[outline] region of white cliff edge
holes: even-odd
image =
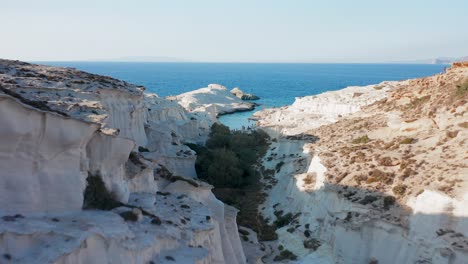
[[[42,66],[14,61],[0,60],[0,206],[0,263],[246,263],[236,226],[236,210],[222,203],[213,196],[210,186],[195,179],[195,154],[183,142],[205,142],[212,121],[201,114],[188,112],[178,104],[143,92],[144,88],[107,77],[85,73],[73,69]],[[111,210],[83,209],[85,196],[90,177],[100,177],[106,188],[121,205]]]

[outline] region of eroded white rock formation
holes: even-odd
[[[358,111],[364,106],[371,104],[386,97],[388,91],[405,84],[405,82],[383,82],[376,85],[346,87],[342,90],[326,92],[318,95],[296,98],[295,102],[290,106],[286,106],[279,108],[275,108],[265,109],[254,114],[254,118],[258,119],[258,124],[263,127],[273,127],[280,130],[283,135],[296,135],[317,127],[335,122],[341,117],[349,115]]]
[[[236,226],[236,211],[217,200],[211,192],[211,187],[195,179],[195,154],[183,142],[204,142],[213,121],[202,113],[189,113],[178,104],[143,92],[144,88],[107,77],[85,73],[74,69],[43,66],[14,61],[0,60],[0,263],[239,263],[246,263]],[[89,177],[99,177],[108,191],[120,206],[110,210],[83,209]]]
[[[189,112],[204,113],[213,120],[219,115],[242,111],[247,111],[255,109],[255,104],[244,101],[230,93],[227,88],[218,84],[210,84],[208,87],[202,88],[189,92],[173,97],[169,97],[167,100],[176,101]]]

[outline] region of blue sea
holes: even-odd
[[[203,87],[214,82],[226,86],[229,90],[237,86],[244,91],[258,95],[261,99],[256,102],[262,105],[256,109],[268,107],[288,105],[293,103],[295,97],[318,94],[326,91],[337,90],[349,86],[374,84],[386,80],[400,80],[428,76],[441,72],[448,65],[408,64],[297,64],[231,63],[157,63],[135,62],[41,62],[45,64],[59,66],[71,67],[98,74],[110,76],[136,84],[145,86],[148,91],[156,93],[161,96],[175,95]],[[254,113],[251,111],[221,116],[220,121],[234,129],[238,129],[243,125],[249,125],[248,119]]]

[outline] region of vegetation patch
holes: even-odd
[[[312,251],[316,251],[321,245],[321,242],[318,240],[313,238],[311,239],[306,240],[303,242],[304,248],[311,249]]]
[[[265,170],[259,163],[260,159],[265,155],[269,145],[269,136],[264,132],[260,130],[256,130],[248,132],[234,131],[230,131],[228,127],[220,124],[214,124],[211,129],[211,132],[205,146],[190,144],[186,144],[197,153],[196,168],[197,173],[200,179],[206,181],[214,186],[213,192],[217,198],[225,203],[240,209],[237,219],[238,224],[252,229],[257,233],[259,241],[269,241],[278,239],[274,226],[268,224],[268,219],[264,219],[259,212],[259,204],[263,202],[265,198],[260,181],[262,177],[272,177],[275,170]]]
[[[276,214],[276,211],[275,214],[277,217],[277,218],[274,223],[277,228],[280,228],[290,224],[291,223],[293,219],[293,215],[292,213],[288,213],[284,215],[280,214]]]
[[[405,168],[402,175],[401,176],[401,177],[403,180],[413,175],[416,175],[417,173],[417,172],[410,168]]]
[[[109,210],[121,206],[122,204],[114,198],[114,197],[106,188],[104,183],[99,175],[93,175],[89,172],[87,179],[87,184],[86,188],[84,192],[84,196],[83,209],[90,209]]]
[[[464,128],[468,128],[468,122],[462,122],[464,123],[459,123],[458,126]]]
[[[238,232],[243,235],[246,236],[248,236],[250,234],[247,230],[243,229],[238,229]]]
[[[276,172],[280,172],[280,171],[282,167],[285,163],[282,161],[280,161],[280,162],[276,164],[275,168]]]
[[[408,105],[408,108],[413,109],[411,108],[416,108],[422,105],[427,102],[428,102],[431,97],[432,96],[429,95],[425,96],[413,99],[411,101]]]
[[[368,136],[366,135],[359,137],[352,140],[352,143],[355,144],[364,144],[369,142],[370,140]]]
[[[383,157],[379,159],[378,164],[382,166],[393,166],[397,165],[395,161],[390,157],[386,156],[387,157]]]
[[[372,195],[367,195],[360,201],[359,202],[360,204],[365,205],[372,203],[377,200],[377,197]]]
[[[138,149],[139,152],[149,152],[149,149],[145,147],[141,146],[139,146]]]
[[[398,143],[400,144],[412,144],[416,141],[414,140],[416,139],[408,137],[406,138],[405,138]]]
[[[284,250],[280,252],[280,254],[274,257],[274,261],[292,260],[297,260],[297,256],[295,254],[288,250]]]
[[[204,180],[218,188],[225,187],[238,188],[246,185],[257,177],[259,173],[255,170],[254,166],[260,158],[264,156],[267,150],[269,137],[266,133],[260,130],[255,130],[251,132],[231,131],[226,126],[215,123],[211,128],[211,132],[205,147],[199,145],[189,144],[187,145],[197,153],[196,170],[199,178]]]
[[[392,196],[386,196],[385,198],[384,196],[383,203],[384,209],[387,210],[392,206],[395,204],[396,200],[396,198]]]
[[[394,174],[389,172],[384,172],[380,170],[376,169],[373,170],[369,172],[369,176],[366,181],[369,184],[376,182],[380,182],[386,184],[392,184],[394,179]]]
[[[175,261],[175,258],[171,256],[165,256],[165,259],[171,261]]]
[[[403,184],[399,184],[395,186],[392,189],[393,193],[398,196],[400,196],[404,194],[406,192],[407,186]]]
[[[129,160],[134,164],[139,166],[143,169],[147,168],[146,167],[142,161],[140,159],[140,154],[136,152],[132,151],[129,155]]]
[[[155,171],[155,173],[161,177],[166,179],[170,179],[173,175],[164,165],[160,164],[159,165],[159,169],[158,167]]]
[[[455,96],[458,97],[464,97],[468,92],[468,80],[465,80],[465,82],[456,86]]]
[[[138,219],[138,215],[137,215],[132,211],[127,211],[120,213],[120,215],[125,221],[129,221],[136,222]]]

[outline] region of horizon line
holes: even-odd
[[[450,65],[454,62],[435,63],[412,61],[388,61],[366,62],[353,62],[339,61],[335,62],[307,61],[147,61],[143,61],[113,60],[23,60],[31,63],[66,62],[79,62],[102,63],[160,63],[175,64],[179,63],[194,64],[198,63],[211,64],[403,64],[426,65]]]

